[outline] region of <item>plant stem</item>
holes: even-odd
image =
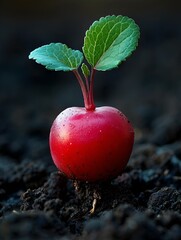
[[[84,76],[85,77],[86,85],[87,93],[89,93],[90,89],[88,77]]]
[[[89,95],[89,97],[90,103],[92,107],[93,110],[95,110],[94,98],[93,94],[94,80],[95,74],[95,70],[93,67],[91,70],[90,82]]]
[[[84,103],[86,110],[92,111],[95,110],[95,106],[91,99],[90,98],[90,88],[88,83],[88,79],[87,78],[86,82],[86,86],[80,75],[77,69],[72,72],[75,74],[75,75],[78,81],[81,88],[82,93],[83,95]]]

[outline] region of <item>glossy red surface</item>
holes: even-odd
[[[69,108],[60,113],[53,123],[50,133],[50,149],[53,160],[58,169],[65,174],[68,178],[92,182],[111,179],[119,175],[125,167],[129,159],[132,149],[134,141],[134,130],[126,117],[116,108],[106,106],[97,108],[93,111],[88,111],[84,108],[75,107]]]

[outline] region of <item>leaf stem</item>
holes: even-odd
[[[95,74],[95,70],[93,67],[91,70],[90,82],[89,95],[90,103],[92,107],[93,110],[95,110],[94,98],[93,94],[94,80]]]
[[[89,81],[88,77],[85,76],[86,88],[88,93],[89,93],[90,90]],[[88,95],[90,95],[88,94]],[[89,96],[88,97],[89,97]]]
[[[86,110],[92,111],[95,110],[95,106],[93,102],[91,101],[90,96],[90,88],[88,82],[88,78],[86,81],[86,87],[84,81],[83,82],[82,78],[79,73],[77,69],[75,70],[73,70],[73,72],[75,75],[78,81],[81,88],[82,93],[83,95],[84,103]]]

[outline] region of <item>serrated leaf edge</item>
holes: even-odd
[[[99,60],[93,68],[99,71],[105,71],[110,70],[119,66],[119,64],[120,64],[124,61],[126,61],[128,57],[132,54],[137,47],[138,45],[138,41],[140,37],[140,29],[139,27],[133,19],[129,17],[121,15],[107,15],[106,17],[102,17],[98,20],[94,21],[87,31],[86,31],[84,39],[85,42],[85,37],[86,39],[88,33],[90,29],[90,28],[95,27],[96,24],[103,19],[106,19],[112,17],[117,17],[115,18],[122,17],[128,19],[136,26],[136,29],[135,34],[137,34],[137,39],[135,40],[136,42],[134,49],[132,49],[132,50],[126,58],[121,61],[115,66],[111,68],[103,70],[96,68],[96,66],[100,61],[102,57],[102,55]],[[115,39],[112,44],[111,44],[109,48],[111,47],[116,40],[117,39]],[[125,29],[122,33],[130,27],[130,24],[129,27]],[[83,51],[84,54],[84,45],[82,49]]]
[[[30,59],[36,60],[34,61],[37,63],[43,65],[46,69],[50,70],[59,71],[72,71],[78,68],[81,64],[83,60],[83,53],[81,51],[72,49],[67,46],[66,44],[60,43],[49,43],[51,44],[47,44],[37,48],[30,53],[28,57]],[[74,52],[75,53],[80,55],[81,53],[81,58],[77,67],[73,67],[71,61],[70,63],[70,59],[65,56],[69,63],[70,67],[67,67],[67,66],[63,64],[65,67],[65,69],[51,69],[50,66],[46,66],[39,61],[36,57],[33,56],[35,52],[42,48],[43,47],[45,47],[47,53],[47,47],[51,46],[53,45],[61,45],[61,46],[66,48],[66,49]],[[55,58],[56,58],[58,62],[59,60],[56,55],[53,54]],[[53,57],[49,57],[51,56],[48,57],[53,59]],[[77,64],[77,61],[76,62]]]

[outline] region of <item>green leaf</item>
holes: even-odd
[[[85,77],[89,77],[90,73],[90,71],[86,64],[83,63],[81,67],[82,72]]]
[[[94,22],[86,33],[84,40],[83,52],[89,64],[97,70],[104,71],[111,69],[116,67],[130,55],[136,48],[138,44],[138,40],[140,35],[139,27],[132,19],[125,16],[116,16],[108,16],[100,18],[99,20]]]
[[[51,44],[40,47],[31,52],[29,56],[29,59],[33,59],[38,63],[46,67],[47,69],[52,70],[58,71],[62,70],[63,71],[70,71],[74,70],[78,68],[82,62],[83,58],[83,53],[77,50],[73,50],[69,48],[64,44],[60,43],[51,43]]]

